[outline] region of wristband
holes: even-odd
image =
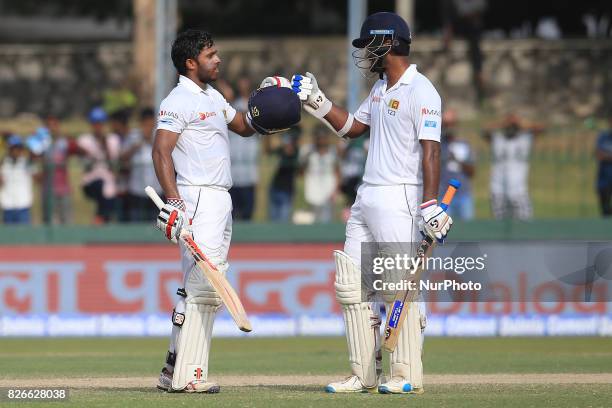
[[[166,201],[166,204],[170,205],[183,211],[186,211],[186,207],[184,202],[185,201],[180,198],[174,197],[168,197]]]
[[[430,200],[421,204],[420,207],[422,209],[424,209],[433,205],[437,205],[437,199],[433,199],[431,200]]]

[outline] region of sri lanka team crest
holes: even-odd
[[[399,100],[393,99],[391,99],[388,105],[389,109],[388,108],[388,112],[391,116],[395,116],[395,114],[400,104]]]

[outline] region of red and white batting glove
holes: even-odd
[[[436,239],[439,243],[443,243],[452,225],[453,221],[451,217],[439,206],[436,199],[433,199],[423,203],[420,207],[423,220],[422,221],[419,226],[422,234],[427,235],[433,239]]]
[[[288,79],[281,76],[269,76],[271,77],[266,77],[261,83],[259,87],[261,88],[265,88],[270,86],[291,88],[291,84],[289,80]]]
[[[189,221],[185,212],[186,208],[183,200],[179,198],[168,198],[165,205],[162,207],[158,216],[156,225],[158,229],[162,231],[167,239],[176,244],[183,229],[189,227]]]

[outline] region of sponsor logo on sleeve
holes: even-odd
[[[178,119],[179,115],[175,112],[164,110],[160,110],[159,115],[159,117],[164,117],[169,118]]]
[[[424,106],[421,111],[422,115],[428,115],[437,116],[441,116],[441,112],[439,110],[426,108]]]
[[[437,128],[437,121],[431,120],[425,120],[424,125],[424,127],[429,128]]]

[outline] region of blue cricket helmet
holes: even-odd
[[[300,122],[301,118],[301,103],[298,96],[291,88],[270,86],[264,88],[260,88],[253,92],[250,97],[248,103],[248,109],[252,125],[257,132],[265,135],[284,131]]]

